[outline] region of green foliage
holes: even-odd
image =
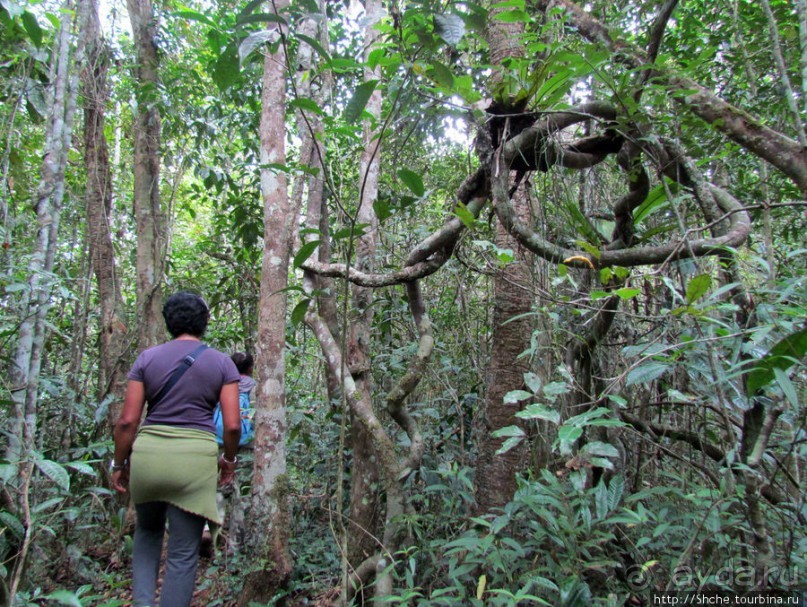
[[[430,540],[399,555],[402,586],[418,593],[417,605],[517,605],[528,599],[532,604],[569,605],[620,605],[631,595],[643,596],[666,589],[685,590],[751,587],[758,580],[740,577],[754,575],[745,562],[746,540],[753,535],[741,513],[742,495],[699,489],[690,492],[680,488],[683,478],[673,473],[664,484],[631,493],[622,475],[616,475],[591,487],[581,487],[572,474],[543,471],[538,479],[522,479],[513,500],[500,511],[469,519],[465,528],[450,536],[436,536],[440,528],[422,526],[446,518],[435,511],[433,517],[419,518],[414,536]],[[442,508],[454,509],[463,503],[454,483],[468,476],[455,468],[442,482],[426,486],[430,498],[440,497]],[[785,587],[794,585],[794,564],[784,559],[771,564],[769,571]],[[788,522],[774,524],[772,530],[779,541],[786,541]]]
[[[78,580],[83,579],[85,584],[74,591],[47,585],[20,594],[16,599],[27,605],[38,605],[43,598],[60,604],[86,606],[91,605],[112,607],[123,603],[119,601],[107,601],[102,594],[94,593],[98,580],[102,578],[102,565],[94,560],[94,551],[102,544],[109,543],[110,537],[99,537],[99,526],[109,514],[103,501],[110,496],[110,491],[99,483],[99,468],[103,468],[101,461],[108,453],[109,445],[105,444],[86,450],[78,450],[72,455],[80,457],[73,461],[58,462],[46,458],[39,452],[30,452],[24,460],[0,463],[0,476],[6,489],[18,497],[24,508],[19,510],[10,502],[0,512],[0,580],[7,587],[11,575],[18,558],[18,551],[25,542],[32,542],[40,554],[50,558],[40,558],[30,564],[27,575],[42,582],[54,578],[55,569],[59,567],[58,556],[66,549]]]
[[[160,15],[161,88],[148,95],[160,108],[163,127],[161,192],[172,224],[166,286],[208,292],[214,319],[208,339],[223,349],[251,348],[258,333],[257,312],[264,232],[259,136],[261,51],[282,46],[289,68],[289,156],[282,167],[291,181],[314,173],[297,148],[296,111],[321,122],[329,226],[292,254],[292,293],[299,293],[300,265],[325,242],[343,263],[368,227],[356,226],[361,128],[370,94],[381,93],[381,194],[371,202],[381,224],[376,268],[398,268],[409,251],[453,215],[468,229],[441,272],[421,282],[437,340],[432,361],[409,405],[427,444],[423,465],[406,480],[410,508],[400,521],[411,540],[394,559],[395,589],[385,602],[402,605],[615,605],[682,580],[699,588],[729,585],[720,571],[748,568],[759,532],[749,523],[749,504],[757,500],[770,537],[774,568],[804,567],[805,542],[788,466],[803,466],[804,250],[805,217],[789,204],[802,198],[792,183],[682,109],[659,81],[651,80],[637,100],[637,75],[599,45],[581,41],[556,10],[539,17],[533,4],[518,0],[499,4],[498,21],[525,24],[524,59],[506,59],[498,89],[487,90],[491,69],[485,30],[490,14],[482,3],[400,3],[376,27],[382,38],[365,63],[359,23],[341,2],[328,2],[329,43],[298,32],[299,18],[317,10],[310,2],[295,2],[281,18],[260,12],[261,3],[194,5]],[[755,233],[751,245],[736,252],[742,283],[752,293],[754,324],[746,324],[717,263],[673,260],[649,270],[601,269],[599,290],[590,290],[593,273],[562,266],[556,272],[536,263],[534,317],[543,323],[523,357],[533,369],[506,399],[519,409],[520,425],[499,430],[504,449],[546,437],[558,462],[525,472],[513,501],[500,511],[473,516],[476,451],[493,319],[491,273],[515,260],[513,247],[495,241],[496,216],[485,211],[477,219],[456,198],[456,191],[477,165],[469,141],[487,119],[478,102],[489,96],[539,112],[561,110],[584,99],[608,99],[623,113],[610,127],[645,146],[641,133],[673,137],[698,154],[706,175],[728,180],[741,202],[750,207]],[[19,600],[24,604],[116,605],[128,582],[126,519],[97,470],[110,446],[101,441],[110,401],[96,402],[97,292],[79,290],[89,277],[83,221],[84,181],[78,150],[72,150],[64,217],[53,287],[37,421],[37,451],[22,462],[0,462],[2,485],[15,499],[23,492],[16,471],[30,469],[30,520],[12,499],[0,512],[0,579],[6,582],[27,529],[36,547]],[[0,0],[0,133],[2,137],[3,273],[0,279],[0,358],[9,366],[27,286],[26,261],[35,224],[31,199],[40,172],[53,33],[69,16],[11,0]],[[287,332],[288,466],[294,493],[292,547],[296,564],[289,592],[304,602],[338,584],[341,564],[331,527],[346,505],[335,503],[341,402],[327,402],[318,347],[301,320],[310,303],[307,295],[291,307]],[[673,66],[776,128],[793,124],[771,54],[769,25],[757,2],[680,2],[666,35],[657,67]],[[625,193],[624,175],[608,161],[581,173],[558,167],[531,177],[535,228],[556,241],[598,255],[613,224],[612,202]],[[108,135],[121,148],[111,215],[123,292],[132,317],[136,227],[131,208],[131,49],[125,40],[114,51]],[[415,333],[402,288],[373,292],[372,377],[379,412],[390,384],[405,372],[414,352]],[[695,235],[697,202],[687,188],[661,177],[633,213],[637,243],[661,244],[681,225]],[[538,377],[537,368],[554,368],[598,320],[593,303],[614,295],[621,300],[612,331],[588,352],[592,384],[582,388],[583,370],[564,367],[554,382]],[[644,49],[659,3],[591,3],[591,11],[627,41]],[[758,471],[743,469],[742,432],[754,397],[782,414]],[[233,600],[251,556],[210,563],[204,589],[215,606]],[[792,82],[798,82],[798,33],[786,2],[772,2]],[[333,85],[322,98],[295,95],[292,78]],[[742,474],[764,477],[770,502],[748,493]],[[6,428],[15,414],[6,384],[0,394],[0,420]],[[297,63],[299,49],[312,50],[320,63],[303,71]],[[568,135],[578,139],[603,126],[593,122]],[[627,415],[656,429],[625,428]],[[362,82],[364,68],[379,68],[378,80]],[[680,441],[670,430],[686,430],[698,440]],[[347,287],[333,287],[341,311]],[[405,436],[393,433],[402,454],[408,446]],[[350,482],[350,450],[342,472]],[[290,24],[283,39],[274,25]],[[663,169],[647,158],[648,173]]]
[[[746,382],[746,389],[750,395],[756,394],[758,390],[770,383],[777,377],[781,377],[777,372],[785,371],[795,364],[803,364],[803,359],[807,351],[807,328],[800,330],[785,337],[773,346],[768,354],[756,363],[754,367],[748,375]]]
[[[579,493],[547,471],[541,482],[522,481],[514,499],[501,512],[471,519],[469,528],[454,539],[433,541],[430,549],[439,551],[433,558],[440,560],[442,576],[429,585],[428,599],[418,601],[419,605],[517,605],[528,599],[532,604],[571,605],[594,604],[601,605],[612,604],[604,597],[592,602],[585,601],[592,596],[591,586],[605,581],[601,574],[617,564],[609,555],[609,543],[615,540],[610,515],[618,509],[622,493],[622,478],[616,476],[607,487],[603,482],[595,489]]]
[[[364,82],[357,87],[346,107],[343,118],[348,124],[352,124],[359,120],[363,111],[378,83],[374,80]]]
[[[562,421],[561,412],[552,406],[559,397],[568,393],[571,389],[566,381],[550,382],[543,386],[537,375],[528,372],[525,376],[525,384],[531,391],[519,390],[509,392],[504,398],[504,402],[515,403],[525,400],[537,399],[544,402],[534,402],[515,413],[516,417],[525,420],[539,420],[549,422],[558,427],[558,434],[553,446],[561,456],[567,457],[572,455],[576,443],[584,434],[585,428],[612,427],[621,427],[625,425],[622,421],[610,417],[611,411],[605,407],[598,407],[570,417]],[[614,448],[604,443],[594,442],[584,446],[578,455],[590,465],[612,469],[614,464],[607,458],[619,455]],[[496,453],[501,454],[513,448],[526,438],[526,434],[519,426],[508,426],[492,432],[495,438],[507,438]]]

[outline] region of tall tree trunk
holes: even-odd
[[[312,235],[318,233],[317,259],[326,264],[331,256],[329,219],[326,192],[326,179],[324,126],[321,118],[314,113],[308,113],[297,110],[297,128],[301,141],[301,163],[307,165],[311,174],[301,174],[295,183],[292,194],[296,208],[302,208],[303,198],[307,201],[305,213],[306,225]],[[296,96],[312,98],[321,108],[325,105],[331,86],[331,80],[326,71],[315,78],[314,74],[319,70],[318,57],[310,46],[303,44],[297,54]],[[326,323],[331,333],[337,341],[341,342],[334,281],[331,277],[319,276],[307,270],[304,278],[310,283],[310,291],[316,294],[318,314]],[[324,49],[329,47],[326,8],[323,0],[320,0],[320,14],[315,18],[305,19],[298,28],[299,32],[319,41]],[[329,402],[334,402],[341,393],[339,382],[325,364],[325,372]]]
[[[161,137],[159,59],[157,52],[156,20],[150,0],[127,0],[137,60],[134,70],[136,109],[133,128],[134,140],[134,206],[137,230],[136,279],[138,310],[138,347],[142,349],[163,341],[165,331],[161,313],[161,285],[164,268],[164,250],[167,240],[167,226],[161,209],[160,192],[160,141]]]
[[[531,308],[529,254],[498,222],[496,230],[496,244],[499,248],[512,250],[515,254],[512,262],[497,270],[494,279],[494,298],[493,337],[486,383],[486,396],[478,423],[479,458],[476,468],[475,494],[478,510],[482,512],[504,505],[513,497],[516,487],[516,474],[526,461],[527,447],[525,441],[501,455],[496,453],[505,440],[491,435],[503,427],[514,425],[519,420],[513,415],[521,408],[519,403],[506,402],[504,397],[509,392],[523,386],[525,372],[529,370],[528,358],[518,358],[530,345],[532,326],[527,314]],[[523,55],[523,46],[520,42],[524,24],[502,22],[491,19],[488,34],[492,65],[499,66],[507,57],[517,57]],[[515,191],[513,202],[518,214],[524,218],[529,215],[529,200],[525,184]],[[505,140],[506,121],[498,133],[492,133],[494,140]],[[504,171],[504,180],[509,173],[508,167],[493,167],[493,171]],[[492,128],[497,128],[498,122],[491,122]],[[493,83],[502,79],[497,74]]]
[[[71,70],[71,23],[65,19],[59,36],[55,56],[56,64],[50,98],[50,109],[41,174],[34,202],[37,218],[37,237],[34,250],[28,265],[29,273],[28,288],[21,309],[24,314],[18,333],[18,339],[9,375],[10,379],[14,411],[6,458],[11,463],[18,466],[18,473],[15,479],[17,518],[22,522],[24,534],[11,568],[9,594],[13,601],[24,575],[27,555],[33,538],[33,520],[31,512],[30,478],[33,472],[33,461],[28,456],[37,443],[38,392],[52,282],[45,277],[53,276],[61,207],[64,195],[66,169],[76,105],[78,78]],[[74,60],[78,66],[83,62],[86,4],[78,3],[79,31]]]
[[[44,322],[49,309],[50,283],[46,278],[53,271],[61,207],[64,195],[64,181],[76,104],[76,77],[70,73],[71,53],[70,23],[65,23],[60,32],[56,52],[55,78],[50,89],[50,110],[40,180],[33,205],[37,218],[37,237],[34,250],[29,262],[29,286],[20,305],[22,315],[14,357],[9,372],[14,411],[7,460],[18,461],[23,449],[33,447],[36,428],[36,409],[42,348],[44,341]],[[83,53],[83,40],[79,39],[79,45],[76,50],[76,61],[80,60]]]
[[[492,433],[501,428],[518,424],[519,420],[514,416],[523,403],[506,401],[504,397],[508,392],[521,388],[524,383],[524,375],[529,369],[529,357],[520,357],[530,346],[532,331],[530,312],[532,304],[531,290],[530,255],[499,223],[496,228],[496,246],[502,249],[511,249],[514,253],[514,260],[496,271],[494,281],[493,337],[486,379],[486,394],[477,430],[479,454],[475,478],[476,506],[481,513],[505,505],[515,494],[517,473],[527,465],[528,449],[526,440],[502,454],[495,454],[506,439],[493,437]],[[528,206],[526,186],[522,185],[514,194],[513,203],[521,215],[526,214]]]
[[[292,226],[297,225],[296,216],[291,213],[285,173],[269,167],[286,164],[285,138],[286,66],[284,44],[274,52],[265,51],[260,131],[261,145],[261,183],[264,207],[264,250],[262,267],[258,338],[256,346],[257,387],[255,415],[254,467],[250,529],[254,561],[266,563],[262,569],[249,574],[238,604],[246,607],[253,601],[265,603],[270,600],[278,588],[285,584],[291,572],[291,556],[288,550],[288,535],[290,524],[288,508],[288,482],[286,473],[285,352],[286,320],[289,253]],[[288,5],[283,2],[275,2],[272,9],[279,13]]]
[[[109,162],[107,140],[104,132],[105,118],[105,107],[108,97],[107,75],[109,62],[109,49],[100,34],[96,0],[84,0],[91,4],[87,36],[87,67],[81,72],[84,103],[84,155],[87,178],[86,197],[87,230],[92,268],[96,278],[100,313],[99,340],[99,366],[97,398],[100,403],[109,395],[113,396],[107,417],[110,427],[119,416],[125,384],[124,352],[126,347],[127,329],[125,322],[125,311],[118,278],[110,224],[112,193],[112,177]]]
[[[365,428],[354,420],[350,428],[350,442],[352,457],[348,539],[348,559],[354,567],[379,550],[377,539],[384,512],[379,503],[380,472],[369,434]],[[378,193],[381,139],[376,127],[369,122],[365,122],[363,134],[364,149],[360,159],[359,207],[355,222],[365,226],[363,234],[355,241],[355,268],[371,273],[376,266],[375,259],[378,236],[378,221],[373,205]],[[348,365],[363,400],[372,403],[372,385],[370,347],[373,316],[372,305],[374,290],[354,285],[352,295],[352,307],[347,347]],[[376,25],[383,11],[380,0],[366,0],[365,5],[366,22],[364,36],[365,60],[374,47],[379,35]],[[380,91],[375,89],[365,107],[376,123],[380,118],[382,98]],[[376,66],[375,70],[365,69],[364,82],[381,79],[380,68]]]

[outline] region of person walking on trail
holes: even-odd
[[[240,447],[250,446],[254,438],[254,432],[252,418],[253,414],[250,394],[257,382],[252,377],[254,369],[254,358],[250,353],[236,352],[230,356],[241,376],[238,388],[241,419],[241,436],[239,444]],[[217,405],[214,414],[214,422],[216,429],[216,439],[220,446],[224,444],[224,429],[221,408]]]
[[[230,483],[234,475],[241,430],[238,387],[241,376],[230,357],[201,343],[209,321],[209,308],[200,296],[185,291],[171,296],[164,305],[163,315],[172,340],[141,352],[130,371],[123,408],[114,430],[114,455],[110,467],[112,486],[120,493],[130,492],[137,514],[133,548],[133,607],[156,606],[156,592],[166,521],[169,533],[160,603],[164,607],[188,607],[193,596],[200,543],[205,524],[222,525],[216,506],[216,486]],[[219,457],[212,414],[218,401],[221,407],[223,422],[223,452]],[[148,406],[142,426],[140,420],[146,402]]]

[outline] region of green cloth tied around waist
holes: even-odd
[[[217,462],[218,447],[213,434],[202,430],[163,425],[150,425],[141,428],[134,443],[130,460],[130,493],[135,504],[158,501],[169,503],[181,509],[198,515],[217,525],[222,523],[216,506]]]

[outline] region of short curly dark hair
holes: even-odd
[[[239,373],[243,375],[247,374],[251,374],[254,366],[254,360],[252,354],[240,352],[236,352],[231,355],[232,362],[233,360]]]
[[[163,306],[163,315],[167,329],[174,338],[184,334],[189,334],[201,338],[206,331],[209,319],[209,310],[203,298],[193,293],[183,291],[171,295]]]

